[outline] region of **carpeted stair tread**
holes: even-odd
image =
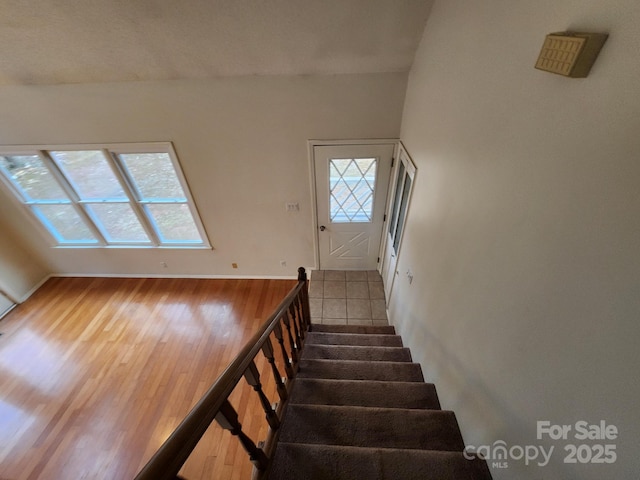
[[[352,406],[288,405],[279,434],[279,441],[293,443],[327,444],[379,448],[397,448],[454,451],[462,451],[465,447],[454,413],[450,411],[360,407]]]
[[[392,326],[312,325],[306,339],[284,412],[268,480],[360,480],[491,480],[491,474],[485,461],[467,460],[463,454],[464,444],[454,412],[441,410],[435,386],[425,383],[420,364],[412,363],[410,350],[402,347],[402,341]]]
[[[397,335],[379,334],[357,334],[335,333],[311,332],[307,335],[306,344],[323,345],[341,345],[364,346],[378,346],[401,347],[403,346],[401,337]]]
[[[411,362],[411,356],[409,348],[393,347],[384,347],[333,345],[320,345],[306,344],[303,350],[301,359],[320,359],[343,360],[378,361]]]
[[[279,442],[275,452],[274,464],[269,476],[269,480],[291,480],[295,479],[314,480],[352,480],[356,479],[377,480],[492,480],[486,462],[477,459],[472,461],[465,459],[463,453],[425,450],[387,449],[324,445],[296,444]]]
[[[343,380],[297,378],[292,387],[289,404],[340,405],[412,409],[441,409],[434,384],[414,382]]]
[[[374,326],[344,325],[333,325],[315,324],[315,323],[311,325],[311,331],[314,332],[339,333],[371,334],[389,334],[394,335],[396,334],[394,326]]]
[[[351,380],[401,381],[406,382],[423,382],[424,379],[420,365],[416,363],[400,362],[376,362],[349,360],[338,360],[306,359],[302,358],[299,363],[299,370],[296,378],[340,379]]]

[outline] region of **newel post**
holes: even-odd
[[[306,327],[302,327],[307,330],[311,330],[311,321],[309,300],[308,283],[307,275],[306,270],[302,267],[298,267],[298,282],[305,282],[301,290],[301,301],[303,322]]]

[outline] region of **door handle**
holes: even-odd
[[[323,225],[319,227],[320,231],[325,231],[326,229],[327,228]]]

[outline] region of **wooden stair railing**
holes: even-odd
[[[298,283],[287,295],[271,315],[253,336],[200,400],[137,475],[134,480],[174,480],[179,478],[178,473],[212,422],[216,420],[221,427],[227,430],[239,440],[257,470],[264,471],[269,465],[269,454],[244,433],[236,411],[228,399],[243,376],[257,394],[266,415],[266,419],[270,427],[270,435],[275,436],[281,420],[278,412],[272,407],[263,391],[258,369],[255,363],[256,357],[261,350],[270,365],[281,407],[288,398],[288,390],[276,365],[273,345],[269,337],[273,333],[280,347],[287,379],[291,380],[296,374],[299,356],[310,321],[307,274],[301,266],[298,270]],[[264,444],[269,445],[274,439],[269,437]],[[287,351],[285,336],[290,347]],[[283,334],[282,322],[285,326]]]

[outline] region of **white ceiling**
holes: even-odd
[[[0,0],[0,85],[48,84],[201,78],[236,75],[373,73],[409,70],[430,10],[432,0],[45,0]]]

